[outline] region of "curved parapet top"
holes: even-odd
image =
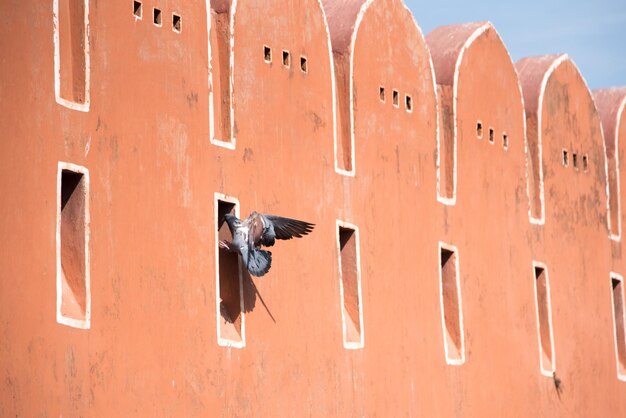
[[[569,58],[565,53],[531,57],[520,59],[516,64],[525,105],[527,134],[529,192],[530,204],[529,217],[532,224],[545,224],[545,201],[543,179],[541,120],[541,105],[543,101],[543,95],[548,80],[553,71],[563,62]]]
[[[207,4],[207,10],[213,10],[217,13],[224,13],[229,12],[231,6],[233,2],[233,0],[210,0]],[[236,0],[235,2],[235,7],[236,5]]]
[[[371,3],[372,0],[322,0],[323,5],[326,15],[331,37],[332,49],[337,52],[347,52],[351,47],[351,42],[355,27],[357,24],[358,17],[366,7],[366,3]]]
[[[565,54],[557,54],[524,58],[516,63],[525,101],[527,130],[529,177],[531,181],[531,222],[537,224],[545,224],[546,214],[545,193],[555,198],[553,210],[561,210],[563,203],[556,197],[560,193],[571,198],[578,193],[591,193],[587,187],[596,188],[594,181],[606,182],[606,162],[604,141],[602,139],[602,129],[593,98],[583,77],[573,61]],[[564,215],[560,211],[552,214],[558,220]],[[551,188],[544,184],[544,180],[550,178]],[[578,177],[572,178],[573,173],[581,173]],[[547,166],[547,177],[544,178],[544,170]]]
[[[367,99],[374,98],[367,119],[381,110],[381,103],[390,103],[394,109],[404,108],[406,114],[413,114],[417,118],[428,117],[430,104],[436,110],[434,74],[430,55],[422,33],[413,16],[402,0],[322,0],[330,32],[335,70],[338,138],[335,147],[335,171],[341,175],[355,176],[356,168],[355,132],[358,128],[355,113],[355,92],[360,84],[362,91],[376,92]],[[389,28],[383,33],[379,32],[381,27]],[[429,99],[420,95],[434,95]],[[408,126],[406,132],[415,131]],[[397,117],[401,113],[389,113]],[[436,114],[431,117],[436,121]]]
[[[608,173],[610,225],[611,239],[617,241],[621,240],[621,190],[620,155],[624,155],[620,151],[620,128],[623,135],[626,130],[626,117],[624,117],[626,106],[626,87],[597,90],[593,92],[594,98],[602,124],[607,157]]]
[[[626,86],[619,88],[613,88],[594,90],[593,94],[597,109],[602,123],[605,143],[608,157],[613,157],[618,145],[616,141],[618,137],[620,122],[626,107]]]
[[[473,22],[461,24],[441,26],[435,29],[426,36],[426,40],[430,49],[438,85],[453,85],[456,76],[457,68],[462,58],[463,51],[470,46],[475,39],[483,32],[493,26],[488,22],[484,21],[482,22]]]
[[[525,103],[526,114],[536,114],[538,111],[546,83],[553,71],[564,61],[568,59],[567,54],[554,54],[548,55],[522,58],[516,64],[516,66],[519,76]]]
[[[496,130],[500,131],[504,148],[508,148],[512,144],[524,144],[524,130],[522,97],[515,68],[505,45],[493,25],[487,21],[444,26],[435,29],[425,37],[431,52],[436,78],[439,102],[440,138],[438,145],[438,200],[445,205],[457,205],[457,158],[459,144],[464,135],[462,127],[465,126],[465,137],[470,137],[469,125],[476,126],[474,137],[482,138],[482,125],[486,123],[485,130],[489,132],[489,143],[495,143]],[[518,118],[511,118],[503,113],[506,109],[511,109]],[[509,155],[516,154],[516,150],[509,150]],[[489,62],[488,66],[484,65],[485,59]],[[459,91],[461,83],[464,87]]]
[[[350,89],[352,112],[351,122],[356,140],[356,159],[364,163],[370,158],[380,156],[397,146],[402,151],[404,142],[406,156],[413,152],[431,153],[436,140],[436,122],[437,118],[435,77],[428,48],[422,33],[412,14],[402,0],[369,0],[364,2],[355,24],[349,58],[350,72]],[[365,164],[369,169],[380,168],[380,160],[371,160]],[[382,34],[380,28],[388,28]],[[375,138],[385,138],[385,140],[372,140]]]

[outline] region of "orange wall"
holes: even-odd
[[[626,274],[618,225],[607,226],[611,212],[618,218],[619,162],[626,133],[625,90],[592,93],[568,56],[531,57],[514,64],[495,28],[486,22],[441,27],[425,37],[401,0],[169,1],[162,3],[144,0],[142,19],[133,16],[132,2],[89,2],[89,105],[74,106],[55,100],[54,20],[52,2],[18,1],[3,10],[8,23],[0,26],[0,110],[1,114],[0,185],[5,197],[0,209],[0,416],[458,416],[626,416],[626,383],[617,376],[610,273]],[[215,192],[238,199],[242,216],[254,210],[302,219],[317,224],[312,235],[273,246],[273,268],[261,279],[243,274],[243,348],[218,345],[219,303],[216,282]],[[57,323],[57,163],[76,163],[89,169],[91,321],[87,330]],[[358,227],[363,347],[344,346],[337,237],[337,220]],[[461,365],[445,359],[439,262],[440,243],[457,248],[464,347]],[[544,263],[549,274],[556,374],[540,372],[533,262]],[[588,157],[588,171],[562,166],[562,148]],[[80,47],[73,47],[75,75],[82,88]],[[154,6],[162,10],[162,27],[152,24]],[[181,16],[182,32],[172,31],[172,13]],[[80,36],[83,21],[73,18],[71,36]],[[290,52],[290,67],[283,66],[282,50]],[[272,48],[272,62],[264,61],[265,46]],[[341,159],[350,158],[350,168],[343,171]],[[62,32],[61,49],[71,44]],[[475,131],[481,121],[482,139]]]

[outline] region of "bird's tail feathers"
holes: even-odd
[[[272,255],[270,251],[255,248],[249,252],[248,256],[247,267],[250,273],[255,276],[259,277],[264,275],[270,270],[272,259]]]

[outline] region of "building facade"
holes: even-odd
[[[489,21],[445,26],[424,35],[402,0],[145,0],[106,2],[83,0],[24,1],[0,5],[6,23],[0,26],[1,189],[5,196],[0,207],[0,416],[40,417],[375,416],[626,416],[625,259],[622,255],[621,169],[626,125],[626,88],[591,91],[568,55],[529,57],[514,63],[495,27]],[[313,234],[272,246],[273,265],[266,277],[250,277],[235,256],[218,248],[218,241],[230,235],[222,219],[229,212],[245,217],[253,210],[315,222]]]

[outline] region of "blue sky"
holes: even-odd
[[[488,20],[494,24],[508,49],[514,61],[526,56],[540,55],[566,52],[577,65],[591,89],[615,86],[626,86],[626,0],[591,0],[587,1],[545,0],[527,0],[512,2],[490,0],[480,2],[452,0],[445,1],[405,0],[425,35],[438,26],[457,23]]]

